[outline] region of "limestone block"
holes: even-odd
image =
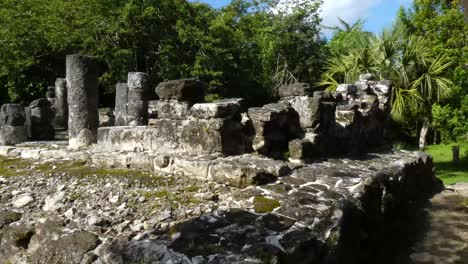
[[[156,105],[155,106],[157,113],[158,118],[179,119],[186,119],[188,115],[190,108],[190,103],[185,101],[169,100],[158,100],[160,101],[156,101]]]
[[[294,84],[284,85],[280,86],[278,92],[280,97],[303,96],[307,96],[312,94],[312,90],[309,84],[305,83],[292,83]]]
[[[297,96],[291,98],[287,100],[298,114],[300,119],[300,124],[302,128],[309,128],[314,127],[319,120],[317,112],[318,112],[317,101],[313,97],[305,96]]]
[[[127,125],[132,126],[144,126],[148,124],[148,102],[146,101],[129,101],[127,104]]]
[[[103,127],[98,129],[98,148],[110,151],[135,151],[139,152],[148,151],[154,151],[161,153],[176,154],[179,150],[180,128],[182,124],[181,121],[162,119],[158,119],[155,127]]]
[[[247,143],[244,141],[243,130],[241,123],[234,120],[228,119],[212,118],[214,119],[189,119],[184,121],[181,130],[180,146],[184,153],[197,153],[201,154],[222,153],[226,155],[235,155],[244,153],[247,147]]]
[[[46,149],[31,149],[25,148],[20,150],[21,152],[20,157],[23,159],[30,159],[39,160],[41,156],[41,151],[43,151]]]
[[[25,124],[25,116],[24,107],[18,104],[5,104],[1,106],[0,113],[0,126],[24,126]]]
[[[127,98],[129,102],[134,101],[144,101],[147,94],[149,90],[148,85],[148,76],[146,73],[140,72],[129,72],[128,75],[128,79],[127,83],[128,87],[128,93]]]
[[[112,153],[93,153],[90,157],[90,163],[98,167],[110,168],[127,169],[129,165],[129,158],[126,154]]]
[[[83,148],[97,142],[97,131],[99,124],[98,101],[98,70],[96,60],[92,57],[81,55],[68,55],[66,58],[66,76],[68,88],[67,96],[69,107],[69,144],[70,148],[75,149]]]
[[[27,135],[27,131],[25,126],[3,126],[1,127],[0,128],[0,145],[5,146],[13,146],[20,143],[24,142],[28,139]]]
[[[143,171],[151,172],[154,171],[154,162],[155,156],[147,153],[129,153],[127,159],[127,168]]]
[[[156,94],[162,99],[170,100],[170,99],[182,101],[187,101],[193,104],[194,103],[203,102],[207,85],[199,80],[194,78],[189,79],[173,80],[170,81],[162,82],[156,87]]]
[[[193,157],[185,157],[177,156],[173,158],[170,168],[170,172],[173,173],[203,180],[210,180],[209,175],[209,170],[215,159],[216,158],[211,156]]]
[[[121,82],[116,84],[116,88],[115,109],[115,125],[118,126],[123,126],[127,124],[126,119],[127,121],[127,114],[128,92],[128,84],[126,83]]]
[[[15,147],[7,146],[2,146],[0,143],[0,156],[10,156],[13,152],[15,149]]]
[[[154,126],[150,127],[108,127],[99,129],[98,138],[98,144],[100,148],[115,151],[151,151],[157,154],[190,154],[201,155],[215,153],[222,153],[226,155],[231,155],[243,153],[246,146],[242,132],[242,125],[238,122],[228,119],[211,119],[205,120],[191,119],[185,120],[157,119]]]
[[[199,103],[193,105],[190,111],[190,115],[196,118],[202,119],[219,118],[235,117],[235,118],[239,119],[242,109],[243,99],[237,98],[227,99],[211,103]]]
[[[128,79],[127,110],[127,125],[134,126],[143,126],[148,124],[148,102],[146,98],[149,90],[148,85],[148,77],[146,73],[138,72],[129,72],[128,75]]]
[[[337,86],[336,92],[343,94],[356,94],[358,91],[358,86],[357,86],[354,84],[341,84]]]
[[[296,139],[291,141],[290,141],[288,145],[289,153],[289,159],[292,161],[301,161],[306,159],[311,156],[311,152],[313,151],[313,143],[306,139]]]
[[[300,123],[299,116],[289,103],[281,101],[279,103],[266,105],[260,108],[257,107],[248,109],[249,118],[251,119],[253,128],[255,135],[252,142],[253,149],[264,155],[278,158],[282,158],[283,154],[288,151],[288,143],[291,139],[298,138],[298,134],[300,133]]]
[[[281,161],[247,155],[236,157],[219,159],[212,162],[214,163],[210,166],[208,178],[218,182],[242,188],[252,185],[260,185],[273,182],[279,177],[287,175],[290,171],[290,169],[287,164]]]
[[[28,109],[26,109],[27,114],[26,115],[28,119],[27,125],[30,132],[30,137],[35,140],[52,140],[55,135],[55,130],[52,124],[55,114],[51,107],[51,102],[44,98],[40,98],[32,102],[31,103]]]

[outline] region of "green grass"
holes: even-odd
[[[446,186],[452,184],[459,182],[468,182],[468,142],[461,142],[457,143],[434,145],[428,146],[426,152],[432,156],[434,161],[434,165],[436,169],[436,176],[440,178]],[[452,146],[459,145],[460,147],[460,164],[453,164],[452,159]]]

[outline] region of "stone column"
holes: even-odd
[[[69,135],[69,148],[76,149],[84,148],[92,144],[97,142],[97,132],[99,124],[98,101],[98,73],[97,64],[94,57],[79,55],[67,55],[66,60],[66,76],[68,88],[67,94],[69,109],[68,127]]]
[[[117,83],[116,88],[115,109],[115,126],[125,126],[127,123],[127,114],[128,92],[128,87],[127,83]]]
[[[55,103],[56,114],[55,123],[57,128],[61,128],[66,129],[68,128],[68,115],[67,86],[67,82],[65,78],[57,78],[55,84],[55,89],[56,105]]]
[[[130,72],[128,75],[128,93],[127,97],[128,101],[127,106],[127,122],[129,126],[144,126],[148,125],[148,102],[145,98],[148,92],[148,78],[146,73],[138,72]]]

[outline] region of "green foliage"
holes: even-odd
[[[468,24],[464,22],[464,17],[461,0],[453,0],[449,1],[441,0],[414,0],[412,7],[407,10],[402,9],[399,13],[399,19],[406,29],[405,35],[407,39],[411,36],[422,37],[426,38],[426,47],[435,56],[445,57],[451,64],[443,69],[445,77],[453,82],[450,88],[452,96],[448,99],[434,106],[431,113],[434,113],[434,128],[441,134],[444,141],[454,140],[464,134],[468,133],[466,126],[466,110],[461,109],[467,102],[465,98],[468,96],[468,71],[466,65],[468,65]]]
[[[421,128],[422,132],[431,127],[433,113],[442,113],[439,107],[434,112],[432,108],[436,103],[441,106],[450,105],[449,109],[453,110],[451,121],[436,120],[436,128],[446,134],[452,133],[451,138],[466,134],[465,125],[456,123],[464,122],[464,112],[458,110],[462,104],[461,100],[467,93],[468,85],[466,69],[467,62],[467,26],[464,22],[463,15],[459,1],[425,0],[414,0],[412,9],[399,11],[397,22],[390,28],[384,29],[380,35],[373,35],[363,30],[361,20],[352,26],[341,20],[342,27],[336,27],[334,36],[329,44],[332,56],[328,61],[321,79],[318,85],[326,87],[330,90],[334,90],[339,83],[347,83],[354,82],[360,73],[368,72],[382,78],[391,80],[394,86],[393,107],[392,113],[394,118],[405,126],[409,126],[413,129]],[[421,146],[425,145],[425,132],[421,135]]]
[[[100,82],[100,98],[103,105],[112,105],[115,82],[125,79],[128,71],[141,71],[149,74],[151,86],[163,80],[190,77],[197,77],[209,83],[211,98],[239,96],[248,98],[250,103],[260,103],[272,96],[272,76],[279,65],[287,65],[289,72],[302,81],[312,82],[317,80],[323,58],[324,41],[319,35],[319,23],[318,10],[320,2],[315,0],[288,13],[275,14],[270,11],[276,1],[237,0],[219,11],[207,5],[183,0],[32,0],[3,0],[0,9],[0,93],[0,102],[30,100],[44,95],[46,87],[53,83],[56,77],[64,77],[65,54],[84,53],[98,57],[104,66]]]
[[[455,142],[461,140],[468,140],[468,95],[465,95],[460,108],[454,108],[449,105],[445,105],[435,104],[432,109],[433,117],[433,128],[441,133],[442,142]]]
[[[428,146],[427,151],[433,158],[436,171],[436,176],[443,180],[445,185],[452,184],[458,182],[468,182],[468,142],[464,141],[456,144],[444,144]],[[457,145],[460,147],[460,164],[453,164],[452,159],[452,146]]]

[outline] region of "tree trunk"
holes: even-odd
[[[424,118],[420,133],[419,144],[419,149],[422,151],[424,151],[427,145],[427,135],[431,127],[432,121],[431,123],[432,119],[431,116],[429,116]]]

